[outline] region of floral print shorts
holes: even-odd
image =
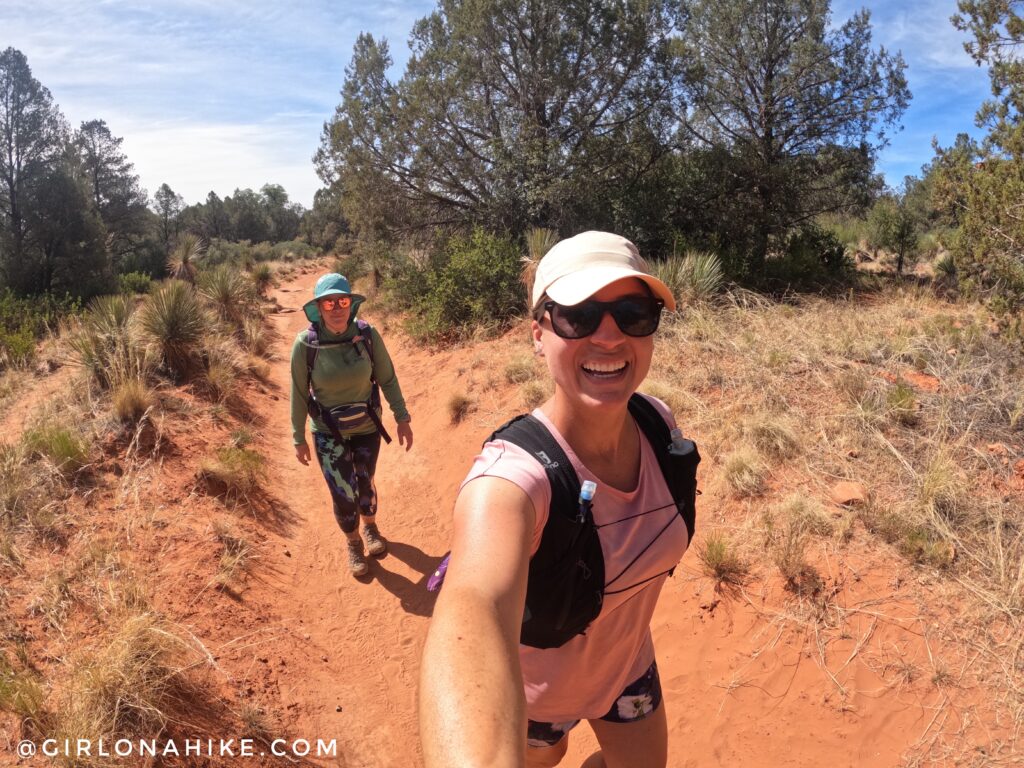
[[[646,672],[638,679],[626,686],[607,713],[600,720],[618,723],[626,723],[644,719],[658,708],[662,700],[662,694],[656,662],[653,662]],[[560,723],[553,723],[528,720],[527,746],[538,748],[553,746],[566,736],[570,730],[578,724],[579,720]]]

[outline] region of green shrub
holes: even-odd
[[[152,287],[152,279],[148,274],[139,272],[130,272],[117,275],[118,285],[118,293],[130,295],[141,294],[148,294]]]
[[[29,323],[15,329],[0,328],[0,369],[27,365],[35,358],[36,338]]]
[[[770,279],[800,286],[811,286],[847,279],[854,270],[843,243],[832,233],[816,225],[809,225],[790,234],[785,243],[782,253],[766,262],[766,276]]]
[[[491,234],[477,227],[469,236],[457,236],[447,243],[440,266],[427,273],[428,292],[415,303],[424,321],[424,330],[428,335],[440,337],[464,334],[476,326],[497,321],[505,321],[523,310],[525,294],[520,278],[520,248],[510,239]]]
[[[180,378],[188,375],[191,370],[197,348],[207,330],[208,322],[193,288],[182,281],[173,280],[167,282],[151,295],[139,312],[141,328],[157,347],[163,364],[172,375]]]
[[[67,295],[61,297],[45,294],[28,298],[19,298],[7,288],[0,292],[0,369],[12,366],[27,365],[34,359],[36,342],[50,329],[56,327],[61,319],[78,313],[81,309],[81,300]]]

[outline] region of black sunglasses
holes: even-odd
[[[607,302],[588,300],[572,306],[565,306],[552,301],[545,302],[542,306],[550,316],[552,328],[559,337],[569,339],[578,339],[586,337],[596,332],[602,321],[605,313],[610,313],[618,327],[625,334],[632,337],[645,337],[654,333],[659,325],[664,301],[653,297],[627,297]]]

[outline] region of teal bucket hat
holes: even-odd
[[[350,296],[352,300],[350,319],[355,317],[359,306],[365,300],[365,296],[351,293],[350,284],[346,277],[337,273],[329,273],[320,277],[317,281],[314,288],[314,297],[303,306],[304,313],[311,322],[318,323],[321,319],[316,301],[331,295]]]

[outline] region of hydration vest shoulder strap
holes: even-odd
[[[543,423],[530,414],[524,414],[513,419],[497,429],[485,442],[501,439],[519,446],[530,453],[544,467],[551,489],[550,515],[556,512],[572,518],[576,514],[580,489],[580,482],[575,469],[559,444]]]

